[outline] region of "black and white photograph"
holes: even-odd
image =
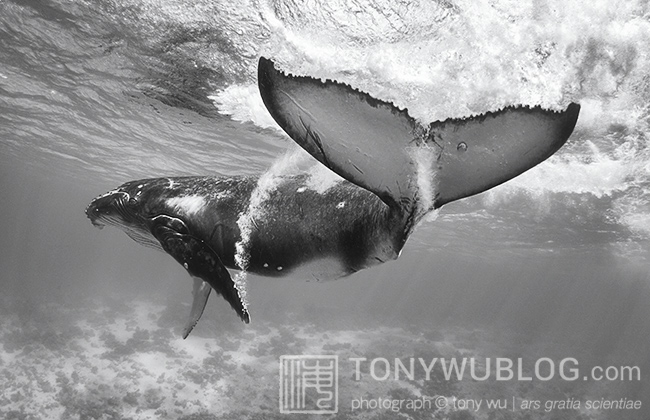
[[[650,3],[642,0],[141,0],[0,0],[0,419],[13,420],[393,420],[650,420],[650,97]]]

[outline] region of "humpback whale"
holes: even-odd
[[[276,68],[272,60],[261,57],[258,66],[258,85],[263,102],[274,119],[291,138],[321,163],[344,179],[321,192],[312,188],[307,175],[283,176],[258,204],[255,215],[249,217],[245,232],[240,219],[250,210],[258,182],[256,177],[214,177],[204,176],[143,179],[129,182],[94,199],[85,211],[95,227],[116,226],[137,242],[166,252],[182,265],[194,279],[193,302],[190,315],[183,332],[185,339],[199,320],[212,289],[221,295],[245,323],[251,322],[242,283],[231,276],[229,269],[241,269],[264,276],[283,276],[291,274],[308,279],[334,279],[397,258],[417,223],[429,212],[455,200],[477,194],[509,180],[547,159],[567,141],[577,121],[580,105],[573,103],[560,112],[534,107],[512,107],[464,119],[449,119],[422,125],[403,110],[339,82],[286,74]],[[244,251],[245,268],[238,259]]]

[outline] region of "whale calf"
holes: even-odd
[[[239,258],[244,250],[246,271],[265,276],[295,275],[307,279],[334,279],[397,258],[417,223],[429,212],[447,203],[485,191],[518,175],[545,160],[559,149],[571,135],[581,107],[573,102],[561,113],[536,107],[512,107],[464,119],[449,119],[424,126],[409,116],[407,112],[342,83],[286,74],[276,69],[271,59],[259,58],[258,85],[263,102],[275,120],[292,139],[320,162],[343,178],[323,191],[312,188],[307,175],[282,176],[257,207],[256,213],[249,218],[246,233],[241,228],[241,217],[249,212],[258,181],[256,177],[190,177],[156,178],[132,181],[94,199],[85,211],[94,226],[115,225],[139,243],[165,251],[182,265],[194,279],[192,310],[183,333],[184,339],[197,324],[212,290],[223,296],[244,322],[251,321],[242,285],[227,270],[243,268]]]
[[[173,177],[131,181],[93,200],[85,212],[96,227],[113,226],[121,229],[136,242],[169,253],[195,278],[191,316],[184,332],[185,337],[199,318],[212,288],[224,297],[245,323],[251,320],[242,293],[226,268],[236,269],[236,245],[242,236],[238,221],[242,213],[246,213],[258,181],[257,177]],[[291,274],[307,279],[320,280],[336,279],[373,265],[396,258],[406,238],[399,228],[399,221],[386,205],[372,193],[346,181],[338,182],[323,192],[314,190],[307,175],[282,178],[255,212],[264,216],[253,219],[247,250],[247,271],[264,276],[283,276]]]

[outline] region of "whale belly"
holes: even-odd
[[[289,261],[285,259],[280,260],[271,258],[255,259],[250,261],[247,271],[263,276],[270,277],[289,277],[297,280],[312,281],[323,281],[334,280],[348,275],[356,271],[348,266],[343,260],[335,255],[323,255],[323,256],[304,259],[301,261]]]
[[[290,270],[288,275],[297,279],[308,281],[325,281],[334,280],[348,275],[354,272],[347,268],[340,259],[333,257],[326,257],[312,260],[301,264]]]

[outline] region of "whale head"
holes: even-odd
[[[224,247],[217,242],[208,242],[202,234],[206,225],[196,221],[204,220],[207,226],[214,226],[213,219],[207,211],[210,203],[203,193],[202,187],[215,185],[212,178],[158,178],[127,182],[119,187],[95,198],[86,209],[86,214],[94,226],[101,228],[108,225],[117,227],[138,243],[167,253],[183,266],[194,279],[193,300],[192,309],[183,333],[185,339],[201,317],[211,290],[214,290],[226,300],[245,323],[251,322],[245,298],[246,293],[241,282],[235,282],[222,261],[219,251]],[[211,228],[214,238],[220,238],[221,229]]]
[[[157,249],[161,249],[159,242],[152,236],[149,225],[151,218],[159,214],[145,194],[146,181],[133,181],[123,184],[117,188],[95,198],[87,207],[85,212],[92,224],[100,229],[107,225],[116,227],[124,231],[127,235],[140,244]]]

